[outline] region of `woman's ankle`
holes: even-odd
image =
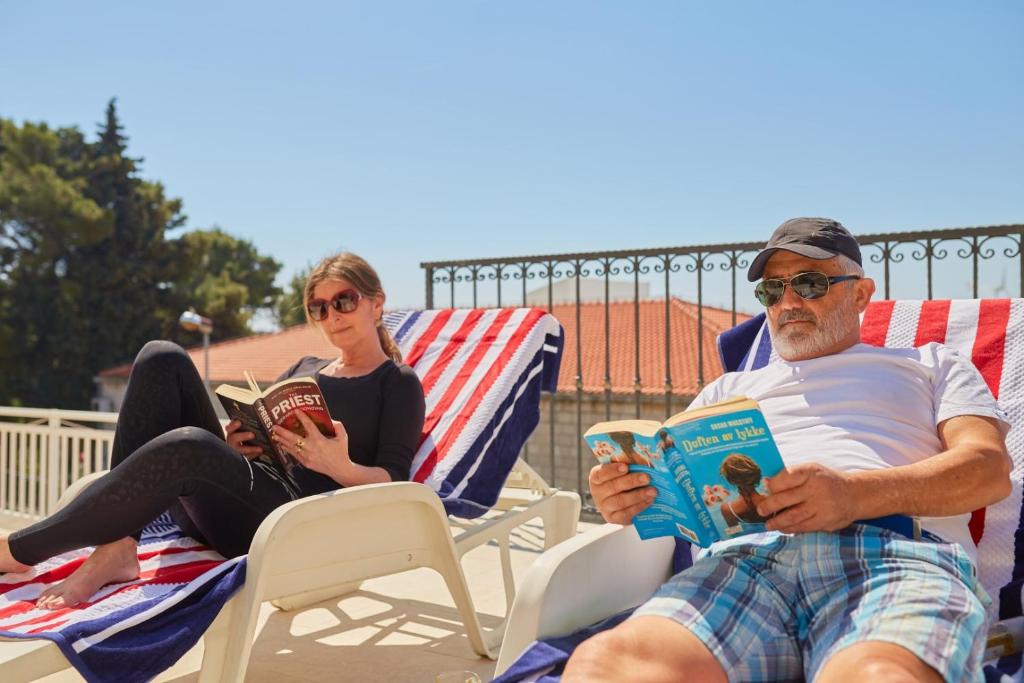
[[[31,568],[31,565],[26,564],[16,559],[11,552],[9,540],[8,536],[2,536],[0,539],[0,573],[5,572],[21,572],[26,571]]]

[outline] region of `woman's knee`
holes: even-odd
[[[134,362],[132,373],[134,374],[141,371],[148,372],[175,373],[181,369],[193,365],[190,357],[182,347],[172,342],[164,340],[153,340],[146,343],[139,352]]]
[[[233,459],[235,454],[222,438],[202,428],[193,426],[184,426],[169,431],[154,439],[136,453],[144,453],[145,457],[154,458],[166,466],[179,468],[186,473],[195,473],[217,464],[223,459]]]
[[[200,427],[192,426],[182,426],[167,433],[168,438],[184,446],[194,453],[203,454],[212,450],[233,453],[224,439]]]

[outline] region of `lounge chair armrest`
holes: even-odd
[[[503,672],[534,640],[567,634],[643,602],[671,575],[671,561],[674,545],[672,537],[641,541],[633,527],[605,524],[566,541],[543,553],[527,572],[517,593],[495,673]]]
[[[363,485],[299,499],[278,507],[263,521],[254,538],[248,556],[249,575],[246,582],[251,584],[264,566],[272,568],[275,585],[265,588],[271,599],[287,595],[291,584],[295,583],[296,592],[340,582],[347,582],[432,564],[437,552],[448,552],[455,558],[454,547],[445,511],[436,492],[422,484],[407,481]]]

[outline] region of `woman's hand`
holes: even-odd
[[[273,437],[284,450],[296,458],[300,464],[308,469],[324,474],[341,483],[348,479],[348,471],[352,465],[348,449],[348,435],[341,422],[332,421],[336,433],[335,437],[327,437],[322,434],[312,420],[301,410],[294,411],[306,432],[306,437],[301,437],[296,433],[277,425],[273,426]]]
[[[225,440],[231,448],[244,457],[248,459],[252,459],[260,455],[263,449],[258,446],[246,445],[245,442],[255,437],[254,433],[247,431],[240,431],[242,423],[238,420],[232,420],[225,426]]]

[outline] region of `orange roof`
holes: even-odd
[[[275,333],[262,334],[209,344],[210,384],[229,382],[244,385],[243,371],[249,370],[260,383],[271,383],[302,356],[312,355],[325,358],[338,356],[338,350],[320,334],[318,330],[306,324],[299,324]],[[99,377],[129,377],[132,363],[101,370]],[[186,349],[202,376],[204,366],[204,349],[200,346]]]
[[[270,383],[301,356],[335,357],[338,352],[315,328],[302,324],[275,333],[263,334],[211,344],[209,348],[210,380],[213,384],[228,382],[244,385],[243,371],[250,370],[260,383]],[[694,394],[697,390],[697,305],[674,298],[670,302],[671,334],[670,338],[673,394]],[[640,323],[640,376],[644,394],[663,394],[665,377],[665,300],[639,301]],[[613,393],[633,393],[635,372],[634,306],[632,301],[609,302],[609,328],[610,374]],[[605,391],[604,303],[582,303],[579,308],[583,333],[581,349],[584,391],[589,393]],[[705,384],[721,374],[715,343],[716,335],[732,326],[730,311],[704,306],[703,311],[703,359]],[[565,329],[566,336],[558,391],[575,392],[576,358],[575,304],[554,305],[553,312]],[[127,378],[132,368],[130,363],[100,371],[99,377]],[[200,346],[186,349],[202,375],[204,366],[204,350]],[[737,323],[747,319],[748,315],[737,313]]]
[[[674,297],[669,301],[671,376],[673,394],[693,395],[698,392],[697,305]],[[634,302],[630,301],[608,303],[608,370],[612,392],[618,394],[633,394],[637,372],[635,353],[636,346]],[[665,318],[666,308],[664,299],[639,301],[639,377],[643,395],[665,394]],[[580,303],[581,350],[583,391],[589,393],[604,393],[606,367],[604,303]],[[718,334],[733,326],[731,311],[705,306],[702,311],[703,365],[705,384],[722,374],[715,341]],[[565,329],[566,336],[558,387],[559,391],[576,392],[576,305],[554,305],[553,312]],[[748,314],[736,313],[736,323],[749,319]]]

